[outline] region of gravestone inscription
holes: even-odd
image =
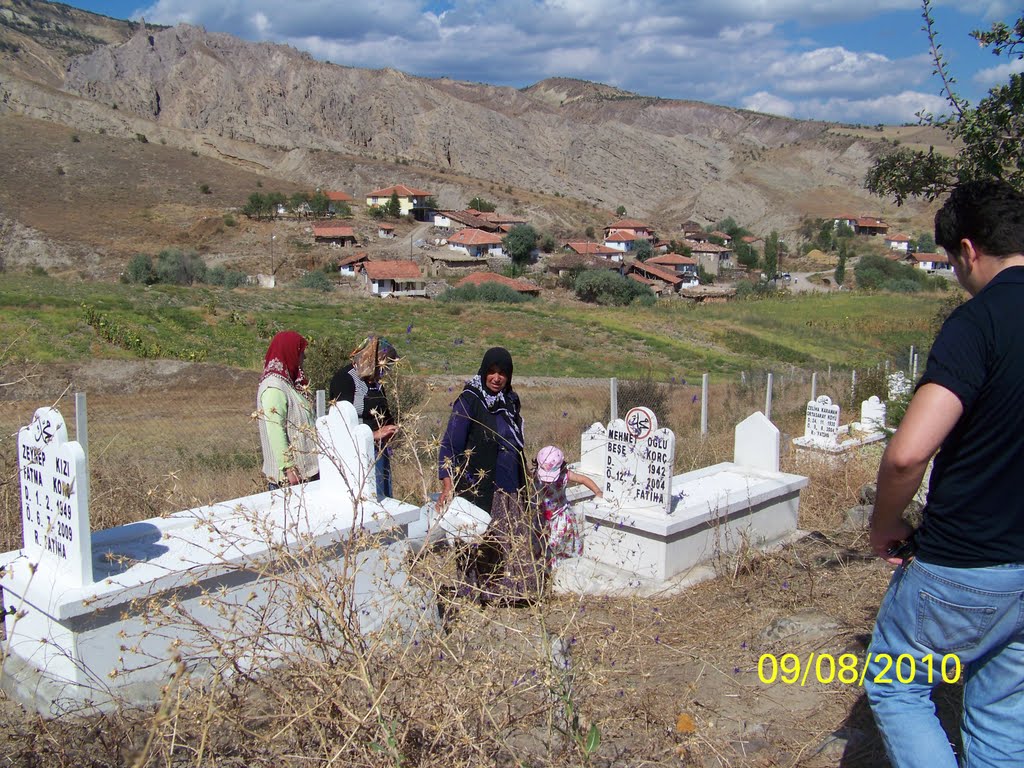
[[[84,451],[79,443],[68,441],[67,427],[61,414],[53,407],[37,409],[30,424],[18,431],[18,449],[24,555],[58,580],[73,586],[82,586],[93,581],[87,473]]]
[[[831,399],[826,395],[822,395],[807,403],[805,426],[805,438],[816,443],[830,445],[836,443],[839,430],[840,408],[838,404],[833,405]]]

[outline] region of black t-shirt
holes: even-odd
[[[1024,335],[1024,267],[1010,267],[999,273],[977,296],[955,310],[942,327],[931,350],[919,387],[926,383],[938,384],[955,394],[963,405],[963,414],[942,445],[934,460],[923,524],[916,537],[918,555],[922,561],[953,567],[981,567],[1007,563],[1024,563]]]
[[[395,423],[388,406],[388,402],[385,394],[379,385],[367,385],[367,391],[364,396],[361,405],[356,402],[356,385],[352,373],[352,365],[347,365],[335,373],[329,385],[328,396],[331,401],[345,401],[352,402],[355,406],[361,422],[368,425],[375,431],[381,427]]]

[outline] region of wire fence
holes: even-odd
[[[255,412],[256,373],[248,380],[214,384],[188,383],[129,391],[105,389],[86,393],[91,527],[97,530],[265,490]],[[786,438],[803,435],[806,402],[814,395],[827,395],[841,407],[842,421],[859,420],[860,402],[873,395],[887,399],[886,376],[897,367],[892,363],[858,371],[808,371],[796,368],[742,372],[738,382],[704,381],[618,381],[614,389],[611,380],[519,377],[514,382],[523,404],[528,457],[547,444],[559,445],[571,461],[578,458],[581,433],[595,422],[608,423],[614,399],[619,417],[633,406],[648,406],[677,436],[676,471],[685,471],[732,458],[732,431],[737,423],[755,411],[767,412]],[[395,495],[417,504],[436,488],[437,448],[453,403],[462,388],[462,377],[407,377],[397,389],[407,397],[400,405],[402,429],[394,450]],[[54,406],[64,415],[70,440],[77,440],[75,382],[56,382],[51,391],[37,382],[20,398],[17,385],[0,391],[8,399],[0,400],[0,552],[19,547],[21,538],[16,448],[18,430],[29,423],[37,407]]]

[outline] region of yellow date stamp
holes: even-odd
[[[766,685],[777,684],[806,686],[808,682],[829,685],[834,683],[863,686],[872,660],[878,665],[870,678],[871,682],[878,685],[902,683],[906,684],[916,680],[930,685],[942,682],[951,684],[959,681],[962,673],[962,663],[956,654],[935,655],[929,654],[919,658],[906,653],[894,657],[886,653],[873,654],[869,651],[863,659],[853,653],[845,653],[837,656],[827,653],[810,652],[804,657],[790,652],[777,657],[769,653],[760,655],[757,668],[759,680]]]

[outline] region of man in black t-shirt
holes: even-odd
[[[984,181],[959,184],[935,218],[935,241],[945,249],[959,282],[973,297],[950,315],[935,340],[923,375],[905,415],[881,459],[870,537],[873,552],[899,566],[881,605],[868,654],[864,685],[893,767],[957,768],[957,760],[937,717],[929,694],[939,682],[964,679],[962,768],[1024,766],[1024,495],[1021,484],[1024,479],[1024,196],[1007,183]],[[901,515],[918,488],[931,456],[935,456],[921,528],[913,532]]]

